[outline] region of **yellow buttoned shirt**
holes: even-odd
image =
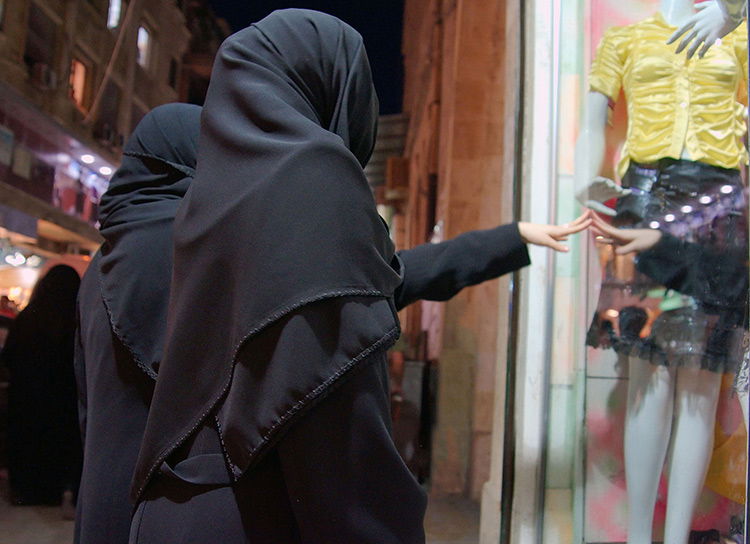
[[[666,157],[681,158],[685,148],[691,159],[726,168],[736,168],[747,163],[748,155],[742,139],[746,131],[745,115],[747,98],[748,56],[747,25],[743,23],[711,48],[703,59],[687,59],[685,52],[674,54],[677,44],[667,45],[666,41],[676,29],[665,22],[660,13],[629,26],[611,28],[604,35],[592,64],[589,80],[590,90],[600,92],[616,102],[622,88],[625,95],[628,111],[628,126],[626,140],[618,170],[621,177],[631,161],[649,164]]]

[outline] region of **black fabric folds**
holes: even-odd
[[[100,205],[100,232],[106,240],[101,249],[100,270],[102,297],[110,317],[112,330],[132,354],[139,367],[154,379],[161,356],[166,327],[166,319],[172,264],[172,222],[182,198],[189,188],[196,162],[201,107],[188,104],[167,104],[156,108],[144,116],[125,146],[122,164],[113,177]]]
[[[196,161],[201,107],[187,104],[167,104],[156,108],[145,115],[126,143],[122,162],[101,201],[100,229],[105,241],[84,275],[79,294],[78,339],[75,356],[81,426],[85,431],[83,473],[78,501],[74,543],[79,544],[122,544],[128,541],[132,505],[128,493],[144,430],[166,332],[166,322],[172,266],[172,223],[181,199],[189,188]]]
[[[305,409],[323,396],[373,350],[387,348],[399,334],[392,298],[400,277],[390,266],[394,249],[361,169],[372,152],[377,120],[377,101],[361,36],[343,22],[319,12],[295,9],[278,11],[227,39],[218,52],[203,113],[196,178],[176,217],[174,267],[166,346],[132,489],[137,500],[155,469],[210,415],[218,427],[231,477],[238,479]],[[297,323],[295,312],[312,304],[327,317],[328,328],[316,331],[319,342],[307,342],[304,354],[291,342],[274,343],[284,333],[270,326],[280,321]],[[346,301],[365,296],[374,299],[370,308],[354,312],[362,321],[352,322]],[[259,353],[272,355],[271,367],[251,364]],[[327,367],[308,373],[305,361],[331,361]],[[238,377],[233,368],[247,356],[247,370]],[[264,391],[258,399],[240,391]],[[241,403],[223,402],[227,398],[243,398]]]

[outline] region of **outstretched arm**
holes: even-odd
[[[496,278],[530,264],[526,243],[549,247],[558,251],[567,251],[567,247],[561,244],[567,237],[588,227],[592,221],[587,213],[568,225],[559,226],[528,223],[513,223],[500,226],[493,229],[472,231],[462,234],[451,240],[435,244],[425,244],[397,253],[403,281],[395,294],[396,307],[400,309],[420,299],[442,301],[450,299],[465,287]]]

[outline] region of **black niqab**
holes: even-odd
[[[220,434],[231,477],[238,479],[305,409],[321,398],[369,352],[389,346],[399,332],[391,297],[400,280],[390,265],[394,249],[379,215],[362,169],[372,150],[377,119],[377,101],[362,40],[357,31],[335,18],[312,10],[281,10],[228,38],[218,52],[203,113],[198,165],[194,182],[175,219],[175,258],[166,347],[134,480],[133,495],[137,500],[153,472],[211,415]],[[318,310],[329,325],[313,332],[302,355],[282,332],[288,326],[299,326],[298,310]],[[357,308],[346,310],[346,300],[356,301]],[[256,360],[260,354],[267,354],[268,365]]]
[[[178,207],[190,184],[196,163],[201,107],[187,104],[169,104],[157,107],[145,115],[125,145],[122,164],[112,178],[100,205],[100,231],[105,239],[99,259],[102,297],[109,314],[112,329],[143,371],[154,379],[162,356],[172,265],[172,223]]]

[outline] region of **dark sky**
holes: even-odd
[[[294,7],[314,9],[328,13],[345,21],[362,34],[371,64],[376,88],[380,100],[381,114],[396,113],[401,112],[403,70],[401,52],[401,37],[403,17],[403,0],[318,0],[296,1],[268,0],[208,0],[217,15],[227,20],[235,32],[249,24],[259,20],[275,9]]]

